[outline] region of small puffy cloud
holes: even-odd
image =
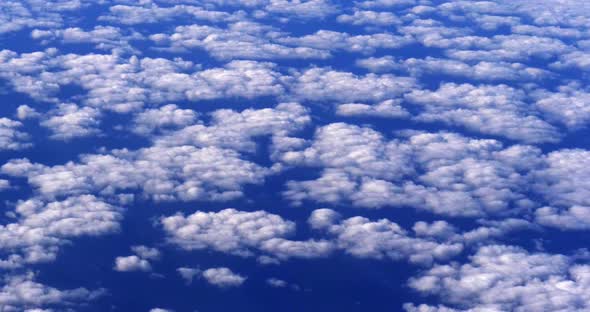
[[[159,250],[155,248],[151,248],[146,246],[140,245],[136,246],[132,246],[131,249],[136,255],[143,259],[152,260],[159,260],[161,256],[161,254]]]
[[[387,100],[373,105],[358,103],[351,103],[341,104],[337,106],[336,114],[342,116],[376,117],[397,118],[406,118],[410,116],[410,113],[400,105],[399,101],[391,100]]]
[[[193,279],[201,273],[200,269],[184,267],[181,267],[176,270],[182,279],[184,279],[187,285],[191,284],[193,281]]]
[[[372,57],[356,60],[356,66],[364,68],[372,72],[378,73],[381,72],[387,72],[399,68],[399,66],[395,59],[391,56],[386,56],[382,57]]]
[[[149,262],[146,260],[134,255],[130,256],[120,257],[115,258],[115,263],[114,270],[121,272],[142,271],[151,271],[152,268]]]
[[[17,112],[16,114],[18,119],[21,120],[37,118],[41,116],[35,109],[27,105],[21,105],[17,107]]]
[[[43,126],[49,129],[54,133],[51,136],[52,139],[68,141],[75,138],[86,137],[98,134],[100,132],[98,128],[99,124],[100,113],[97,109],[90,107],[79,107],[74,104],[59,104],[55,109],[49,112],[49,117],[39,123]]]
[[[274,278],[270,278],[266,280],[266,283],[270,286],[274,288],[283,288],[288,286],[289,284],[285,281],[280,279]]]
[[[344,14],[337,17],[337,21],[341,23],[346,23],[356,25],[369,25],[386,26],[400,24],[401,20],[394,14],[390,12],[383,12],[364,10],[355,10],[353,14],[350,15]]]
[[[242,285],[246,280],[248,278],[233,272],[228,268],[224,267],[220,267],[218,268],[211,268],[203,271],[202,274],[203,278],[210,284],[222,288],[237,287]]]
[[[28,142],[30,138],[28,134],[23,132],[19,130],[22,126],[21,122],[16,121],[6,118],[0,118],[0,150],[19,150],[33,146]]]
[[[315,230],[323,229],[327,229],[337,222],[342,216],[332,209],[323,208],[321,209],[317,209],[313,211],[308,219],[308,223],[312,229],[317,229]]]
[[[168,104],[156,109],[151,109],[145,110],[137,114],[134,119],[132,131],[142,135],[148,135],[157,130],[161,130],[179,128],[190,125],[196,122],[197,114],[196,112],[190,109],[182,109],[173,104]]]

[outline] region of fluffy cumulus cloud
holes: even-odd
[[[476,131],[531,143],[552,142],[559,140],[560,132],[550,124],[538,117],[535,111],[527,111],[527,107],[524,92],[511,88],[506,85],[488,86],[481,86],[477,87],[469,84],[460,85],[449,83],[440,86],[438,90],[433,92],[425,90],[414,91],[406,96],[409,101],[422,105],[424,109],[416,118],[423,121],[439,121]]]
[[[281,58],[290,59],[294,58],[309,59],[319,59],[326,58],[331,54],[325,49],[302,46],[293,47],[283,44],[275,38],[279,30],[252,22],[239,22],[228,25],[228,28],[223,29],[211,26],[201,25],[180,26],[176,28],[174,33],[169,35],[163,34],[154,34],[149,38],[164,48],[177,51],[197,49],[203,49],[217,59],[233,59],[237,58],[250,59],[276,59]]]
[[[319,129],[307,148],[284,151],[278,158],[288,164],[324,168],[319,177],[314,180],[288,182],[285,195],[296,203],[311,199],[321,202],[338,204],[344,202],[349,202],[356,206],[372,208],[387,206],[412,206],[441,214],[471,216],[486,214],[505,214],[528,208],[533,204],[521,191],[529,172],[542,164],[539,150],[529,146],[515,146],[505,149],[499,141],[472,139],[449,133],[406,133],[395,139],[387,139],[380,133],[371,129],[337,122]],[[518,161],[524,157],[531,160],[525,163]],[[415,179],[409,178],[418,175]]]
[[[203,278],[210,284],[221,288],[234,287],[241,286],[246,280],[248,278],[233,272],[229,268],[223,267],[218,268],[211,268],[203,271],[202,274]]]
[[[422,294],[439,296],[449,307],[406,304],[406,311],[540,311],[544,310],[559,311],[582,311],[588,309],[588,293],[590,268],[586,265],[572,263],[566,256],[543,253],[531,253],[518,247],[498,245],[481,247],[470,259],[469,263],[436,266],[409,281],[409,286]]]
[[[53,201],[47,202],[41,199],[32,199],[20,202],[17,206],[15,213],[10,214],[15,220],[0,227],[0,240],[5,258],[0,263],[0,267],[11,268],[21,267],[24,263],[34,263],[50,261],[55,258],[60,246],[77,237],[88,236],[97,236],[114,233],[120,231],[120,222],[122,218],[122,213],[121,209],[106,203],[91,195],[71,196],[62,201]]]
[[[584,150],[574,149],[555,151],[547,155],[547,166],[541,170],[535,172],[535,179],[536,187],[541,194],[547,199],[549,206],[536,210],[536,216],[540,223],[564,229],[588,229],[590,226],[590,203],[587,196],[590,186],[586,177],[590,173],[587,166],[588,158],[588,152]]]
[[[151,271],[151,265],[147,260],[139,258],[138,256],[132,255],[133,256],[119,257],[115,258],[115,263],[114,270],[124,272],[133,271]]]
[[[280,103],[275,108],[257,109],[249,109],[239,112],[227,109],[217,110],[210,114],[211,119],[208,126],[200,123],[185,127],[157,138],[155,143],[159,146],[174,146],[187,144],[197,146],[217,146],[247,152],[255,151],[257,145],[255,139],[260,137],[269,136],[280,138],[287,137],[308,125],[311,120],[307,108],[297,103]]]
[[[141,271],[147,272],[152,270],[152,266],[150,261],[156,261],[160,259],[161,254],[159,250],[155,248],[151,248],[143,245],[131,246],[131,249],[134,254],[135,255],[115,257],[114,271],[124,272]]]
[[[42,196],[52,197],[69,194],[100,193],[107,196],[128,192],[134,193],[138,191],[144,196],[158,201],[207,199],[216,200],[224,200],[242,196],[242,184],[260,184],[268,173],[268,170],[253,163],[241,159],[235,151],[213,147],[199,148],[191,146],[178,146],[176,147],[152,147],[136,151],[118,150],[111,154],[84,155],[78,163],[68,163],[64,165],[48,166],[31,163],[28,159],[13,160],[3,166],[3,172],[12,175],[26,177]],[[161,161],[168,158],[167,162]]]
[[[164,229],[169,236],[168,241],[187,250],[212,249],[222,252],[246,257],[264,253],[268,256],[284,259],[292,257],[301,257],[306,258],[323,256],[329,254],[333,248],[328,241],[293,241],[285,238],[294,234],[295,230],[295,223],[284,219],[279,216],[262,211],[248,212],[238,211],[234,209],[225,209],[218,212],[197,212],[188,216],[178,215],[162,218],[161,222]]]
[[[75,305],[80,303],[91,302],[105,294],[105,290],[89,290],[85,288],[81,288],[61,290],[36,282],[34,273],[30,272],[20,275],[8,275],[3,278],[3,283],[0,289],[0,302],[4,311],[53,311],[51,310],[40,310],[45,307],[60,307],[65,310],[69,306]]]
[[[338,222],[339,216],[333,210],[321,209],[313,212],[308,221],[313,228],[325,230],[334,237],[336,245],[347,253],[360,258],[373,258],[380,259],[389,258],[394,260],[407,259],[411,262],[425,265],[429,265],[435,260],[446,260],[460,253],[464,246],[460,243],[439,243],[434,240],[411,237],[408,232],[395,223],[385,219],[373,221],[363,217],[354,217]]]
[[[27,133],[21,131],[22,123],[18,121],[13,120],[6,118],[0,118],[0,150],[17,150],[29,147],[32,145],[28,142],[30,137]]]
[[[41,125],[51,130],[53,134],[52,134],[51,138],[59,140],[69,140],[74,138],[91,136],[100,133],[98,129],[100,112],[92,107],[87,107],[81,108],[73,104],[59,104],[51,114],[49,118],[40,122]]]
[[[317,277],[328,287],[312,288],[324,310],[343,309],[325,305],[323,290],[346,282],[351,263],[395,263],[393,271],[407,268],[408,278],[362,270],[354,281],[369,290],[357,300],[364,309],[386,285],[408,285],[386,306],[411,312],[476,311],[589,311],[587,252],[579,247],[590,227],[590,155],[588,151],[590,40],[590,9],[584,0],[499,0],[495,1],[407,0],[336,1],[332,0],[5,0],[0,2],[0,108],[0,207],[0,311],[72,311],[122,309],[122,294],[109,292],[114,280],[124,279],[130,288],[141,277],[151,302],[137,303],[125,299],[125,310],[178,311],[200,309],[235,310],[241,299],[232,286],[258,292],[309,289]],[[230,300],[175,301],[153,289],[159,279],[189,288],[209,286]],[[100,238],[102,257],[84,257],[91,263],[76,269],[76,278],[58,276],[79,252]],[[323,274],[307,274],[312,265]],[[297,307],[285,296],[284,306]],[[314,307],[303,297],[305,307]]]
[[[297,103],[283,103],[273,109],[245,110],[239,113],[231,110],[218,110],[212,113],[211,124],[206,126],[199,123],[176,130],[155,138],[153,146],[136,150],[115,150],[100,154],[82,155],[78,163],[70,162],[63,165],[49,166],[32,163],[27,159],[16,159],[6,163],[2,168],[3,172],[10,175],[26,177],[42,196],[52,197],[71,194],[100,193],[104,195],[114,195],[127,192],[133,193],[139,191],[143,196],[157,200],[193,200],[197,199],[226,200],[242,196],[242,186],[246,184],[260,184],[272,171],[253,162],[242,159],[241,151],[252,151],[256,149],[254,138],[262,136],[286,137],[292,132],[302,129],[310,120],[306,109]],[[190,123],[197,117],[193,114],[167,105],[160,110],[149,110],[136,116],[134,129],[140,133],[146,133],[171,123]]]
[[[139,109],[147,102],[154,103],[182,100],[207,100],[228,97],[243,97],[248,98],[281,94],[284,88],[280,81],[281,74],[275,71],[273,63],[263,63],[252,61],[233,61],[221,67],[198,70],[199,66],[191,62],[178,59],[171,60],[160,58],[139,58],[135,55],[127,58],[114,54],[58,55],[57,49],[49,49],[45,51],[19,54],[8,50],[1,51],[0,66],[3,72],[1,76],[11,82],[15,89],[39,100],[55,101],[59,89],[69,86],[77,86],[85,90],[84,103],[89,106],[120,112],[127,112]],[[182,84],[175,83],[182,80]]]

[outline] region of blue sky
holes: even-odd
[[[404,0],[343,1],[329,0],[3,0],[0,7],[0,175],[0,312],[19,311],[397,311],[416,312],[551,311],[590,311],[590,183],[589,129],[590,6],[583,0],[506,0],[486,1]]]

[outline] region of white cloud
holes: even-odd
[[[459,125],[473,131],[500,136],[529,143],[555,142],[559,140],[561,136],[557,129],[537,116],[534,110],[527,110],[526,100],[524,92],[505,85],[490,86],[492,85],[475,86],[468,84],[461,84],[447,83],[441,85],[437,91],[417,90],[406,95],[406,99],[423,107],[423,111],[418,114],[417,119],[426,122],[441,121],[451,125]]]
[[[38,40],[42,40],[43,45],[58,40],[62,43],[67,44],[72,44],[89,43],[94,44],[97,50],[105,50],[117,53],[126,53],[141,54],[141,52],[133,48],[130,43],[131,40],[144,40],[143,36],[137,32],[131,31],[128,33],[117,27],[109,26],[96,26],[91,30],[87,31],[78,27],[44,30],[34,29],[31,33],[31,38]]]
[[[378,49],[390,49],[402,47],[412,42],[411,38],[407,37],[398,36],[388,33],[378,33],[366,35],[351,35],[347,33],[327,30],[320,30],[315,33],[301,37],[291,37],[279,38],[279,42],[301,48],[308,48],[335,51],[344,51],[367,54],[375,52]]]
[[[190,109],[182,109],[173,104],[168,104],[156,109],[147,109],[137,114],[134,119],[133,132],[143,135],[148,135],[158,130],[181,128],[195,123],[197,118],[197,113]]]
[[[135,5],[124,5],[118,4],[109,7],[109,13],[100,17],[99,20],[114,23],[127,25],[146,24],[168,21],[173,21],[183,17],[206,21],[215,22],[234,20],[239,17],[227,12],[210,10],[195,6],[183,4],[170,6],[161,7],[150,1],[149,4],[142,6],[137,3],[132,3]]]
[[[22,122],[15,121],[4,117],[0,119],[0,150],[18,150],[27,148],[32,146],[32,144],[28,142],[30,138],[28,134],[19,130],[22,126]]]
[[[12,175],[27,177],[30,184],[41,194],[48,197],[71,194],[98,193],[106,196],[128,191],[140,190],[145,197],[157,200],[186,200],[205,199],[221,201],[242,196],[241,188],[243,184],[257,184],[262,182],[269,170],[250,162],[242,160],[235,151],[211,147],[199,148],[191,146],[164,147],[156,146],[135,151],[116,150],[109,154],[83,155],[79,163],[71,162],[50,167],[31,163],[26,159],[14,160],[9,162],[2,167],[3,172]]]
[[[534,96],[538,99],[535,104],[538,109],[546,115],[549,120],[555,120],[571,129],[575,129],[585,128],[590,119],[590,93],[585,91],[580,86],[572,85],[570,86],[563,86],[559,88],[559,92],[554,93],[546,92],[539,92]]]
[[[399,64],[396,61],[392,56],[386,56],[382,57],[371,57],[363,59],[356,60],[356,65],[359,67],[365,68],[370,71],[378,73],[379,72],[387,72],[399,68]]]
[[[344,14],[337,17],[337,21],[341,23],[347,23],[355,25],[370,25],[387,26],[391,25],[400,24],[401,20],[397,16],[390,12],[383,12],[363,10],[355,10],[352,15],[348,15]]]
[[[40,115],[35,109],[27,105],[21,105],[17,107],[17,118],[21,120],[38,118]]]
[[[262,63],[251,61],[232,61],[219,68],[199,70],[199,66],[178,58],[171,60],[159,58],[138,58],[134,56],[127,59],[117,55],[94,54],[78,55],[74,54],[58,55],[56,49],[49,49],[44,52],[24,53],[20,55],[14,52],[5,50],[0,52],[0,77],[8,80],[16,91],[23,92],[38,100],[57,101],[55,96],[62,87],[76,85],[88,92],[83,97],[83,103],[88,106],[120,112],[127,112],[140,109],[146,103],[162,103],[180,100],[196,101],[232,97],[252,98],[262,96],[280,95],[285,91],[280,79],[282,75],[274,70],[275,65],[271,63]]]
[[[23,29],[35,27],[43,27],[47,28],[58,27],[63,24],[63,18],[61,14],[70,11],[79,10],[82,6],[87,4],[85,0],[55,0],[41,1],[29,0],[21,1],[7,0],[0,3],[0,34],[5,34],[19,31]]]
[[[380,133],[371,129],[340,123],[325,126],[317,130],[313,141],[308,142],[307,147],[296,147],[292,150],[287,149],[277,154],[277,159],[290,166],[303,166],[324,168],[319,178],[313,180],[288,182],[285,196],[300,205],[306,199],[325,203],[340,204],[351,203],[356,206],[371,208],[390,206],[410,206],[440,214],[470,216],[486,214],[510,214],[530,208],[532,203],[521,191],[523,185],[527,184],[526,173],[542,164],[539,150],[528,146],[515,146],[504,149],[499,141],[470,139],[456,134],[446,133],[410,133],[397,139],[388,140]],[[522,163],[522,157],[526,157],[528,162]]]
[[[159,260],[161,256],[161,254],[159,250],[155,248],[151,248],[143,245],[138,245],[136,246],[132,246],[131,249],[136,255],[143,259],[152,260]]]
[[[324,228],[329,234],[333,235],[337,247],[356,257],[381,259],[388,258],[395,260],[406,259],[410,262],[429,266],[433,261],[444,261],[462,252],[464,246],[459,243],[439,243],[433,240],[412,237],[402,228],[397,224],[385,219],[373,221],[363,217],[354,217],[330,224],[335,221],[334,212],[324,209],[314,212],[308,222],[317,228]]]
[[[57,107],[48,113],[47,119],[42,120],[40,124],[53,132],[50,138],[57,140],[62,140],[67,141],[75,138],[86,137],[99,134],[100,130],[98,129],[100,116],[100,112],[96,109],[91,107],[79,107],[75,104],[67,104],[63,103],[58,105]]]
[[[279,31],[273,28],[252,22],[244,21],[229,25],[227,29],[204,25],[177,26],[173,34],[154,34],[149,38],[159,45],[177,51],[200,49],[204,49],[214,57],[221,60],[242,59],[322,59],[330,56],[329,52],[317,48],[301,46],[291,47],[281,44],[281,40],[275,40]]]
[[[288,286],[288,284],[286,281],[275,278],[270,278],[266,280],[266,283],[270,286],[276,288],[283,288]]]
[[[589,163],[589,152],[582,149],[554,151],[546,156],[546,166],[534,172],[534,189],[545,198],[550,206],[541,208],[535,212],[538,223],[563,229],[577,230],[590,228],[590,184],[587,177],[590,176]]]
[[[336,114],[342,116],[372,116],[377,117],[400,118],[406,118],[410,116],[409,112],[400,105],[400,101],[392,100],[385,100],[387,101],[380,102],[374,105],[371,105],[359,103],[349,103],[341,104],[337,106]]]
[[[243,212],[232,209],[225,209],[218,212],[197,212],[186,217],[178,215],[162,218],[161,222],[169,237],[169,241],[187,250],[192,250],[210,248],[223,252],[244,256],[249,256],[267,240],[292,234],[296,230],[293,222],[283,220],[280,216],[261,211],[249,212]]]
[[[207,146],[211,145],[243,151],[253,152],[256,148],[255,138],[263,136],[285,136],[301,129],[310,123],[311,119],[307,109],[298,103],[280,103],[275,108],[257,109],[248,109],[238,112],[227,109],[214,111],[211,115],[210,125],[206,126],[201,124],[190,126],[156,139],[156,144],[160,146],[175,146],[187,144],[199,146]]]
[[[409,281],[409,286],[421,293],[439,297],[443,302],[458,307],[457,311],[574,311],[585,310],[589,308],[588,288],[590,284],[590,268],[586,265],[574,265],[566,256],[541,253],[530,253],[517,247],[493,245],[480,248],[475,255],[470,257],[470,262],[464,264],[438,265]],[[446,310],[423,306],[423,311],[444,311]],[[409,304],[408,311],[418,311]]]
[[[222,288],[233,287],[241,286],[248,278],[241,275],[232,272],[229,268],[223,267],[218,268],[211,268],[203,271],[202,275],[209,284]]]
[[[185,280],[186,284],[188,285],[192,283],[195,276],[197,276],[201,273],[200,269],[184,267],[181,267],[176,270],[181,277],[181,278]]]
[[[61,290],[39,283],[34,280],[35,276],[33,273],[29,272],[21,275],[6,275],[3,279],[3,284],[0,290],[0,306],[6,311],[21,311],[32,308],[42,308],[46,306],[57,307],[65,307],[94,300],[104,294],[105,290],[89,290],[85,288],[81,288]]]
[[[115,260],[115,264],[114,269],[121,272],[142,271],[151,271],[152,269],[150,263],[146,260],[134,255],[130,256],[122,257],[117,257]]]
[[[60,246],[74,238],[84,236],[96,236],[110,234],[119,231],[122,217],[120,209],[103,202],[91,195],[82,195],[80,196],[70,197],[62,201],[46,202],[39,199],[32,199],[20,202],[17,206],[15,213],[11,215],[17,219],[12,223],[0,226],[0,245],[9,254],[8,261],[13,262],[9,266],[17,267],[25,263],[33,263],[50,261],[54,260]]]
[[[174,312],[173,310],[160,308],[153,308],[148,312]]]
[[[350,101],[377,101],[395,98],[415,87],[415,82],[412,78],[404,77],[399,77],[387,74],[383,75],[369,74],[363,76],[355,75],[352,73],[333,70],[326,68],[312,68],[295,75],[296,81],[291,87],[295,97],[302,99],[316,102],[319,101],[336,101],[343,103]]]

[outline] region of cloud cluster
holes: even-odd
[[[0,226],[0,244],[3,250],[2,254],[7,257],[0,262],[2,268],[19,268],[25,263],[33,263],[50,261],[55,258],[60,246],[72,239],[83,236],[97,236],[119,232],[122,215],[121,209],[106,203],[91,195],[70,196],[62,201],[52,201],[46,202],[40,199],[32,199],[18,203],[14,216],[16,221]]]
[[[18,150],[26,148],[31,147],[31,143],[29,143],[30,136],[26,133],[21,131],[22,123],[18,121],[15,121],[4,117],[0,119],[0,150]]]
[[[531,206],[531,202],[521,191],[523,185],[527,182],[526,175],[542,162],[539,149],[528,146],[516,146],[504,148],[499,141],[473,139],[450,133],[406,133],[399,138],[388,140],[380,133],[371,129],[343,123],[336,123],[319,128],[308,147],[283,152],[278,158],[287,164],[294,166],[306,166],[324,168],[316,180],[288,182],[285,195],[296,203],[309,199],[321,202],[334,204],[351,203],[356,206],[372,208],[387,206],[411,206],[440,214],[459,216],[475,216],[489,214],[504,214],[513,213]],[[531,159],[526,163],[520,163],[519,159]]]
[[[475,255],[471,256],[469,263],[436,266],[409,281],[410,287],[421,293],[439,296],[446,303],[457,309],[442,307],[429,307],[425,305],[416,306],[411,304],[405,306],[407,311],[538,311],[546,310],[557,311],[579,311],[588,309],[588,293],[590,270],[589,266],[572,263],[566,256],[543,253],[531,253],[517,247],[498,245],[480,247]]]
[[[511,232],[528,231],[544,239],[548,228],[562,231],[556,242],[590,229],[590,156],[584,139],[590,119],[588,79],[590,40],[590,10],[584,0],[518,0],[478,1],[384,0],[358,1],[305,0],[46,0],[7,0],[0,2],[0,38],[7,48],[0,52],[1,93],[10,101],[0,121],[0,150],[6,154],[1,168],[0,191],[11,190],[0,232],[0,269],[6,273],[0,283],[0,311],[27,311],[76,310],[79,303],[96,299],[105,291],[84,289],[59,290],[36,281],[31,271],[38,263],[54,261],[62,246],[82,237],[116,234],[120,229],[125,209],[134,209],[135,200],[196,202],[208,210],[164,213],[157,223],[164,231],[162,250],[138,245],[126,255],[111,257],[113,270],[149,272],[170,246],[189,251],[206,250],[257,260],[259,264],[278,264],[339,255],[384,261],[405,261],[423,268],[407,285],[430,298],[428,304],[406,303],[406,311],[560,311],[589,310],[588,265],[578,263],[582,255],[566,256],[505,245]],[[259,207],[245,195],[263,189],[280,180],[273,192],[295,205],[320,204],[332,207],[313,210],[304,231],[297,231],[303,220],[287,219],[280,210],[272,212],[244,207]],[[195,264],[176,270],[188,285],[197,277],[219,288],[240,287],[251,273],[238,274],[223,266],[202,270]],[[64,162],[45,157],[32,144],[47,139],[73,153],[84,148],[84,154]],[[367,218],[367,210],[346,208],[417,209],[405,220],[394,219],[387,209],[379,211],[380,218]],[[206,203],[230,201],[239,209],[212,210]],[[298,287],[281,279],[264,277],[269,287]],[[81,146],[98,136],[106,147]],[[107,135],[121,135],[115,147]]]
[[[44,307],[66,307],[78,304],[92,301],[105,294],[104,289],[94,290],[90,290],[83,288],[60,290],[34,281],[35,275],[31,272],[21,275],[10,275],[3,278],[3,283],[0,289],[0,303],[2,310],[7,312],[16,311],[40,311],[31,308]],[[46,312],[52,310],[42,310]]]

